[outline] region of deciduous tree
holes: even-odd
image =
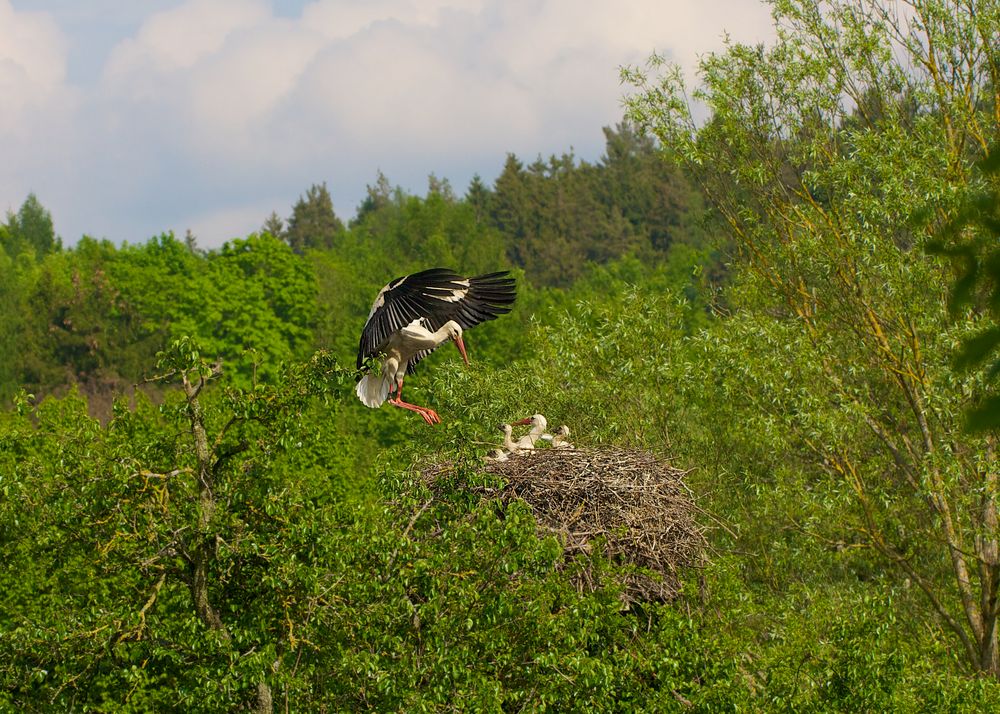
[[[742,305],[711,361],[728,399],[744,402],[792,458],[811,459],[818,475],[803,497],[845,505],[831,510],[844,524],[818,520],[816,529],[841,542],[858,542],[877,551],[923,592],[974,668],[1000,678],[998,639],[1000,572],[996,434],[972,437],[962,431],[962,409],[981,386],[974,375],[957,376],[950,365],[954,345],[977,327],[975,314],[953,325],[947,317],[946,276],[940,263],[923,250],[931,234],[956,214],[956,203],[973,178],[972,165],[1000,133],[1000,43],[996,43],[1000,6],[995,1],[917,0],[899,5],[879,0],[779,0],[772,5],[779,37],[772,47],[735,45],[701,60],[701,85],[693,96],[712,111],[708,122],[697,122],[679,69],[654,58],[655,79],[636,71],[625,73],[637,89],[629,101],[632,116],[652,128],[661,142],[699,181],[746,261],[738,295]],[[929,224],[913,220],[922,209],[933,217]]]
[[[3,242],[10,252],[18,244],[27,245],[35,251],[36,257],[40,258],[49,253],[61,248],[61,240],[56,236],[51,214],[39,201],[35,194],[31,193],[23,203],[16,214],[8,212],[6,227],[7,235]]]

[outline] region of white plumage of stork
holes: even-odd
[[[551,444],[552,448],[561,449],[569,449],[576,448],[568,440],[570,433],[569,427],[566,425],[561,425],[556,431],[552,439]]]
[[[509,460],[508,454],[513,455],[519,455],[520,449],[513,440],[512,436],[513,428],[511,424],[502,424],[499,428],[504,434],[504,439],[502,448],[494,449],[487,458],[491,460],[500,462]]]
[[[520,420],[514,423],[516,425],[523,425],[530,424],[531,426],[528,433],[520,438],[517,442],[518,449],[522,452],[533,450],[537,441],[540,440],[547,427],[547,419],[541,414],[536,414],[531,417]]]
[[[453,340],[467,365],[468,358],[463,339],[463,332],[478,324],[509,312],[515,297],[515,282],[506,271],[465,278],[448,268],[435,268],[394,279],[383,287],[376,297],[361,335],[357,360],[358,369],[362,368],[366,359],[384,354],[382,374],[365,374],[356,386],[356,394],[367,407],[377,408],[387,401],[392,405],[418,413],[427,424],[441,423],[440,416],[432,409],[405,402],[401,398],[404,377],[413,373],[416,364],[443,343]]]

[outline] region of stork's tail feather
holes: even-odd
[[[356,393],[359,399],[367,406],[371,408],[378,408],[388,397],[390,385],[390,380],[382,375],[370,374],[366,374],[358,383],[356,387]]]

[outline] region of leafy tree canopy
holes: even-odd
[[[36,258],[42,258],[47,254],[61,249],[61,239],[56,236],[51,214],[39,201],[35,194],[31,193],[23,203],[17,213],[8,212],[7,219],[0,234],[0,243],[10,256],[16,255],[24,249],[33,250]]]

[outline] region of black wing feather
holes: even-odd
[[[440,314],[428,319],[429,329],[436,330],[449,320],[455,320],[462,327],[463,331],[489,320],[496,319],[499,315],[509,313],[516,296],[515,280],[509,277],[509,272],[504,271],[468,278],[469,287],[464,299],[454,302],[440,302],[447,307]],[[415,365],[434,350],[418,352],[410,361],[407,372],[411,374],[415,371]]]
[[[434,268],[391,280],[379,293],[361,335],[357,363],[359,369],[366,358],[375,356],[383,350],[390,336],[416,319],[423,318],[430,330],[436,330],[450,320],[454,320],[465,330],[510,311],[516,295],[515,282],[506,271],[465,278],[448,268]],[[431,352],[431,350],[417,353],[410,361],[409,369]],[[465,295],[455,301],[442,298],[454,296],[456,291],[465,291]]]

